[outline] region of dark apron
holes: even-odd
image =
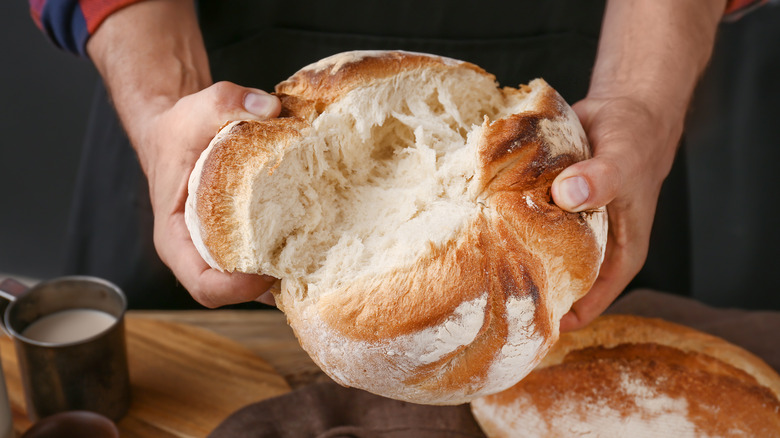
[[[604,1],[567,0],[553,1],[471,2],[405,0],[348,2],[344,1],[234,1],[212,0],[198,3],[199,15],[215,81],[224,80],[271,91],[274,85],[309,63],[341,51],[360,49],[399,49],[439,54],[472,62],[495,74],[502,85],[514,86],[542,76],[572,104],[585,96],[596,49]],[[126,292],[132,308],[184,308],[197,306],[155,254],[152,239],[153,223],[146,180],[102,87],[97,94],[89,128],[70,228],[67,272],[97,275],[118,283]]]

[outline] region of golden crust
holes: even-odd
[[[305,350],[335,381],[391,397],[422,403],[460,403],[510,386],[539,362],[558,336],[558,321],[571,303],[586,293],[597,275],[604,248],[605,216],[595,223],[587,215],[564,212],[552,202],[549,191],[551,182],[567,166],[590,156],[585,134],[570,127],[579,122],[563,99],[543,81],[537,80],[532,89],[542,91],[531,109],[493,121],[485,120],[478,147],[475,174],[479,184],[475,201],[481,209],[472,222],[459,229],[456,237],[440,246],[434,245],[415,265],[395,267],[385,274],[360,277],[320,296],[314,305],[304,304],[309,294],[304,280],[288,277],[275,297]],[[494,81],[494,77],[475,65],[434,56],[402,52],[355,53],[337,55],[305,68],[275,88],[282,101],[282,118],[263,122],[240,122],[223,131],[205,154],[196,192],[198,224],[204,247],[219,268],[230,271],[240,268],[242,224],[232,209],[236,192],[246,192],[251,179],[262,172],[272,172],[288,151],[310,134],[314,119],[355,87],[407,73],[427,74],[465,69]],[[439,352],[424,345],[462,319],[469,319],[474,337],[466,344]],[[532,87],[501,90],[505,99],[531,93]],[[520,363],[505,359],[523,344],[526,351]]]
[[[378,51],[376,52],[348,52],[335,55],[303,68],[288,79],[278,84],[275,89],[277,93],[296,96],[328,105],[356,87],[382,79],[396,76],[401,73],[417,70],[435,71],[466,68],[490,77],[495,78],[476,65],[462,61],[426,54],[398,51]]]
[[[616,426],[619,417],[648,422],[658,434],[666,436],[674,430],[679,434],[683,424],[695,434],[686,436],[773,436],[780,431],[780,376],[761,360],[750,353],[723,340],[686,327],[660,320],[624,315],[601,316],[584,330],[564,334],[540,365],[522,381],[508,390],[472,402],[474,415],[490,438],[513,436],[512,425],[531,424],[527,436],[555,436],[563,425],[606,434]],[[603,422],[609,413],[618,413],[612,423]],[[675,421],[671,415],[683,416]],[[598,425],[601,430],[589,429]]]
[[[197,201],[197,214],[202,242],[218,265],[224,270],[231,272],[237,269],[239,256],[235,243],[242,240],[239,236],[242,225],[234,211],[235,204],[225,200],[232,198],[238,187],[248,184],[246,179],[257,173],[257,169],[266,169],[269,173],[281,161],[287,149],[300,135],[300,130],[308,125],[299,117],[287,117],[260,122],[252,121],[242,121],[234,124],[211,147],[203,162],[196,195]]]
[[[684,352],[704,354],[737,368],[744,370],[757,379],[764,386],[770,389],[780,398],[780,379],[775,371],[759,358],[745,350],[720,338],[684,326],[659,319],[625,315],[603,315],[585,329],[563,335],[555,346],[539,366],[544,367],[560,363],[569,352],[591,346],[602,346],[608,348],[625,343],[646,344],[654,343],[671,346]]]
[[[403,383],[438,392],[457,392],[476,383],[486,381],[495,356],[508,341],[511,321],[507,316],[507,302],[510,295],[520,300],[530,298],[535,309],[534,334],[545,341],[528,362],[537,362],[554,341],[557,331],[547,317],[549,313],[546,307],[544,271],[537,257],[526,250],[516,234],[500,219],[479,217],[470,229],[464,230],[463,239],[432,250],[430,257],[409,269],[395,271],[388,277],[370,278],[328,295],[319,301],[320,312],[329,326],[335,328],[343,337],[373,342],[421,332],[427,328],[443,325],[460,304],[486,296],[485,319],[473,341],[415,370]]]

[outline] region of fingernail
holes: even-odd
[[[244,106],[247,111],[257,116],[268,117],[275,107],[275,99],[273,96],[266,94],[250,92],[245,97],[244,102]]]
[[[589,187],[587,181],[582,176],[574,176],[561,181],[559,188],[561,206],[567,209],[573,210],[585,203],[589,196]]]

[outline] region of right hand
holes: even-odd
[[[87,51],[107,86],[114,105],[147,177],[154,216],[154,243],[159,256],[196,300],[206,306],[213,307],[257,299],[275,280],[257,275],[223,273],[210,268],[200,256],[190,238],[184,219],[184,206],[187,196],[187,183],[195,162],[222,125],[229,120],[262,120],[277,116],[280,110],[280,100],[260,90],[242,87],[228,82],[213,84],[207,55],[194,4],[191,0],[135,2],[107,16],[87,42]]]
[[[189,176],[199,156],[224,123],[231,120],[261,120],[276,117],[282,106],[277,98],[260,90],[242,87],[228,82],[219,82],[201,91],[184,97],[171,106],[149,117],[144,132],[136,136],[135,146],[148,180],[154,216],[154,244],[160,257],[195,300],[207,307],[213,307],[256,300],[272,304],[269,294],[263,295],[276,279],[271,277],[249,274],[221,272],[210,267],[202,258],[194,246],[184,220],[184,207],[187,197]]]

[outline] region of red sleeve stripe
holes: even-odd
[[[759,7],[769,3],[777,3],[777,0],[728,0],[724,13],[724,21],[735,21],[752,11],[759,8]]]
[[[34,22],[39,29],[44,29],[41,19],[42,12],[45,4],[47,0],[29,0],[30,10],[31,15]]]
[[[79,0],[79,4],[85,18],[89,35],[93,34],[106,18],[113,13],[122,8],[133,3],[140,1],[141,0]]]

